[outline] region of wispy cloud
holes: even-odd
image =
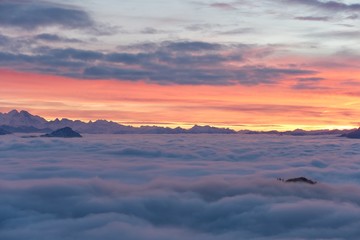
[[[300,17],[295,17],[294,19],[298,20],[309,21],[325,21],[325,22],[330,20],[330,18],[329,17],[313,16],[302,16]]]
[[[225,10],[236,10],[237,8],[230,3],[218,2],[210,4],[211,7],[220,9]]]
[[[244,27],[242,28],[237,28],[229,30],[223,31],[218,31],[219,34],[228,35],[239,35],[252,33],[256,32],[254,31],[256,30],[248,27]]]
[[[295,79],[298,80],[300,82],[317,82],[325,80],[325,78],[313,77],[311,78],[299,78]]]
[[[333,11],[334,12],[342,11],[351,12],[355,12],[360,11],[360,4],[356,3],[354,4],[350,4],[342,2],[336,1],[330,1],[310,0],[280,0],[291,4],[297,4],[302,5],[315,7],[321,10]]]
[[[346,39],[351,40],[358,39],[360,36],[360,31],[358,30],[342,30],[338,31],[334,31],[320,32],[309,34],[308,35],[308,36],[319,37],[319,38],[330,37],[340,39]]]
[[[34,39],[37,40],[48,42],[69,43],[79,43],[82,41],[77,39],[64,37],[56,34],[50,34],[44,33],[35,36]]]
[[[94,26],[94,22],[89,14],[83,10],[69,5],[56,4],[45,1],[24,1],[20,0],[12,1],[5,0],[0,2],[0,25],[4,27],[14,27],[26,30],[31,30],[46,26],[58,26],[66,28],[90,28]]]
[[[142,35],[143,34],[158,34],[165,33],[165,31],[162,31],[151,27],[147,27],[141,30]]]

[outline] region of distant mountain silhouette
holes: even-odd
[[[128,126],[105,120],[100,120],[85,122],[78,120],[70,120],[65,118],[49,121],[39,116],[33,115],[26,111],[21,111],[13,110],[7,113],[0,113],[0,128],[6,131],[14,133],[36,133],[34,132],[45,133],[67,127],[71,128],[75,131],[82,133],[97,134],[232,134],[236,133],[245,134],[263,134],[286,135],[296,136],[317,135],[326,135],[330,134],[343,135],[348,134],[356,129],[346,130],[313,130],[309,131],[298,129],[291,131],[286,131],[282,132],[274,130],[270,131],[257,131],[245,130],[237,131],[227,128],[221,128],[209,126],[208,125],[204,126],[195,125],[189,129],[185,129],[180,127],[174,128],[154,126],[144,126],[138,127]]]
[[[65,127],[52,132],[48,134],[43,135],[40,137],[53,137],[70,138],[78,138],[83,137],[77,132],[76,132],[69,127]]]
[[[359,129],[352,131],[351,132],[342,134],[340,137],[345,137],[355,139],[360,139],[360,127]]]
[[[219,133],[224,134],[229,134],[234,133],[234,130],[227,128],[220,128],[212,127],[207,125],[205,126],[200,126],[196,125],[194,126],[187,131],[190,133],[198,134],[200,133],[215,134]]]
[[[14,132],[29,133],[33,132],[33,133],[37,132],[44,133],[67,127],[81,133],[98,134],[196,134],[200,133],[229,134],[237,133],[236,131],[226,128],[219,128],[208,126],[200,126],[196,125],[190,129],[161,127],[157,126],[144,126],[138,127],[128,126],[105,120],[101,120],[85,122],[79,120],[59,119],[58,118],[52,121],[48,121],[40,116],[33,115],[25,111],[12,110],[8,113],[0,113],[0,127],[7,131]]]
[[[244,130],[240,130],[239,133],[246,134],[264,134],[279,135],[298,136],[307,136],[326,135],[343,135],[348,133],[352,131],[354,131],[354,129],[344,129],[346,130],[332,129],[330,130],[328,129],[312,130],[294,129],[296,130],[288,131],[279,131],[275,130],[265,131],[260,131]]]
[[[26,111],[22,111],[18,112],[17,110],[13,110],[5,114],[0,113],[0,125],[4,125],[14,127],[24,127],[24,126],[28,127],[41,128],[45,128],[45,126],[47,122],[44,118],[37,116],[32,115]]]

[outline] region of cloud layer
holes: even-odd
[[[238,44],[234,45],[195,41],[167,41],[156,44],[152,43],[121,47],[120,51],[107,52],[69,48],[52,48],[40,46],[32,50],[31,54],[25,54],[21,52],[7,51],[6,45],[13,46],[15,41],[11,41],[7,36],[1,36],[0,41],[4,42],[4,49],[0,54],[0,66],[6,67],[15,66],[19,70],[42,72],[65,76],[90,79],[112,79],[132,81],[142,81],[160,84],[219,85],[231,85],[235,84],[254,85],[265,83],[276,83],[286,79],[291,79],[295,77],[309,77],[318,74],[316,70],[297,67],[281,66],[274,64],[261,64],[262,60],[276,50],[271,47],[265,47],[253,45]],[[34,37],[33,41],[60,42],[80,42],[79,40],[48,34],[41,34]],[[259,60],[260,64],[248,64]],[[17,44],[22,45],[21,40]]]
[[[0,219],[1,225],[0,234],[4,240],[49,238],[70,240],[83,239],[137,239],[261,239],[356,239],[359,234],[360,217],[357,157],[359,153],[359,142],[333,137],[283,137],[238,135],[228,136],[217,135],[209,139],[206,135],[186,136],[182,135],[156,136],[96,136],[88,135],[82,139],[73,140],[43,139],[23,139],[12,136],[1,137]],[[316,185],[288,184],[276,181],[276,177],[290,177],[304,175],[320,182]]]
[[[71,77],[79,79],[115,79],[119,81],[138,81],[166,85],[257,85],[262,84],[293,83],[295,78],[318,78],[329,70],[320,67],[315,63],[322,61],[323,55],[331,63],[343,62],[343,68],[352,67],[345,55],[341,57],[336,53],[347,51],[357,55],[357,49],[344,49],[344,46],[355,46],[359,33],[352,28],[357,25],[353,22],[358,18],[359,4],[352,4],[341,1],[296,0],[260,1],[256,3],[247,0],[229,2],[221,1],[210,3],[199,1],[184,2],[180,5],[191,15],[198,10],[202,12],[197,19],[169,18],[157,9],[169,8],[169,12],[175,11],[171,2],[161,6],[141,3],[137,0],[128,5],[120,3],[116,8],[111,8],[109,3],[104,2],[101,7],[94,3],[87,5],[80,1],[75,1],[71,4],[59,4],[47,0],[41,1],[5,0],[0,2],[0,25],[4,29],[0,34],[0,67],[19,71]],[[294,89],[325,89],[302,83],[300,88],[292,84]],[[235,24],[233,18],[243,12],[244,22]],[[336,44],[332,43],[330,36],[338,38]],[[314,25],[310,32],[308,23]],[[289,7],[285,10],[281,7],[285,4]],[[261,28],[255,19],[263,23]],[[217,23],[213,19],[223,19]]]

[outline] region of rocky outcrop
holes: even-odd
[[[5,130],[1,128],[0,129],[0,135],[5,135],[12,134],[10,132]]]
[[[298,177],[296,178],[291,178],[286,180],[281,178],[278,178],[278,180],[286,183],[303,183],[312,184],[316,184],[317,182],[306,178],[304,177]]]
[[[65,127],[52,132],[52,133],[47,134],[40,136],[43,137],[52,137],[69,138],[78,138],[82,137],[79,133],[73,130],[69,127]]]

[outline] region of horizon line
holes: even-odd
[[[206,127],[211,127],[232,130],[236,132],[240,132],[244,131],[265,133],[268,132],[273,132],[275,131],[281,133],[288,132],[292,132],[298,130],[309,132],[314,131],[351,130],[360,128],[360,126],[349,126],[323,125],[314,127],[310,127],[307,125],[293,125],[287,124],[281,125],[277,124],[280,128],[268,129],[263,129],[260,127],[269,126],[274,126],[274,124],[268,124],[270,125],[262,124],[257,125],[253,124],[233,124],[235,125],[219,124],[215,123],[214,125],[210,123],[154,123],[138,122],[138,124],[132,124],[135,122],[123,122],[106,119],[89,119],[91,120],[69,118],[63,117],[58,117],[54,118],[54,119],[32,114],[30,111],[22,109],[22,110],[13,109],[6,112],[0,112],[0,114],[8,114],[14,111],[18,113],[25,112],[34,116],[40,117],[44,119],[49,122],[52,121],[60,120],[80,121],[84,123],[88,123],[92,122],[103,121],[112,122],[120,125],[132,127],[136,128],[145,127],[158,127],[174,129],[179,128],[183,129],[188,130],[195,126]],[[256,130],[247,128],[237,129],[231,128],[235,126],[249,126],[256,127],[260,128]],[[295,126],[292,128],[280,129],[287,126]],[[183,126],[189,126],[187,127]]]

